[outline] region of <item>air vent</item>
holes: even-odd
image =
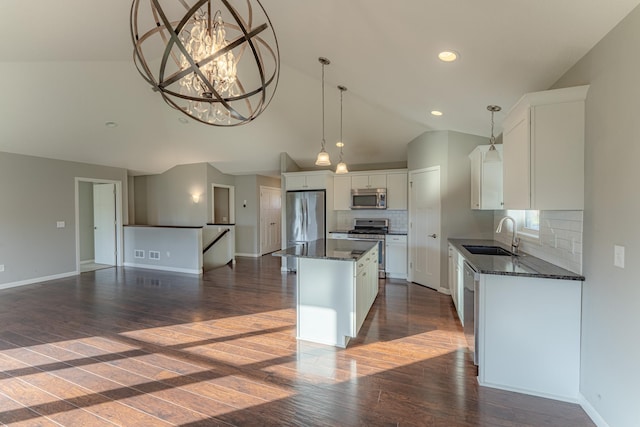
[[[160,260],[160,252],[158,251],[149,251],[149,259],[156,260]]]
[[[145,252],[144,250],[140,250],[136,249],[135,251],[134,249],[134,257],[140,259],[144,259],[145,257]]]

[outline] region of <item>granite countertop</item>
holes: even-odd
[[[562,268],[541,259],[525,253],[521,253],[517,256],[473,255],[462,246],[465,245],[497,246],[509,251],[511,249],[500,242],[492,240],[472,239],[449,239],[448,241],[454,246],[465,259],[478,273],[487,274],[531,277],[555,279],[568,280],[576,280],[585,281],[584,276],[578,274]]]
[[[301,244],[279,251],[273,253],[272,256],[309,258],[345,261],[354,261],[358,260],[367,252],[378,245],[378,241],[347,240],[320,239],[306,244]]]

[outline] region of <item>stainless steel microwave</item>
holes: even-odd
[[[386,188],[380,188],[375,189],[371,188],[367,188],[365,189],[355,189],[351,190],[351,209],[387,209],[386,196]]]

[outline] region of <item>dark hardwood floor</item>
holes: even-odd
[[[121,425],[130,426],[179,425],[186,426],[545,426],[593,426],[580,406],[477,386],[474,367],[449,297],[405,281],[380,281],[380,293],[359,335],[345,350],[295,340],[295,275],[280,273],[279,258],[267,256],[257,260],[240,258],[235,267],[212,270],[200,278],[140,269],[108,269],[85,273],[77,277],[0,291],[0,422],[6,425],[77,426]]]

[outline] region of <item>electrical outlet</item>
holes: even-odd
[[[624,246],[614,245],[614,266],[621,268],[625,268],[625,248]]]
[[[60,228],[65,228],[65,221],[57,221],[56,226],[57,228],[62,229]]]

